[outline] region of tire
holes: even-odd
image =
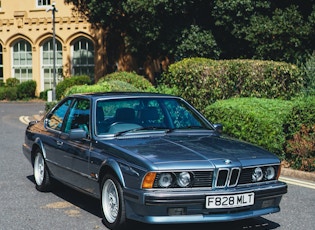
[[[122,188],[119,182],[114,176],[110,175],[106,175],[102,180],[101,189],[101,206],[103,221],[104,225],[108,228],[112,230],[118,230],[125,229],[126,225],[126,217],[125,206]]]
[[[35,182],[36,188],[38,191],[45,192],[50,191],[51,187],[51,180],[48,169],[45,162],[43,155],[40,151],[37,151],[35,155],[34,162],[33,171]]]

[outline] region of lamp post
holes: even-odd
[[[58,11],[55,6],[55,2],[53,2],[51,6],[51,7],[46,10],[48,13],[48,11],[52,11],[52,15],[53,37],[53,83],[52,96],[52,100],[55,101],[56,99],[56,41],[55,24],[55,13],[58,12]]]

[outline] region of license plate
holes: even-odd
[[[240,207],[249,206],[254,204],[254,193],[246,193],[244,194],[225,195],[215,196],[207,196],[206,199],[206,208],[210,209],[211,208],[233,208]]]

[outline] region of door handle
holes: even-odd
[[[63,144],[63,142],[61,141],[56,141],[56,143],[58,146],[62,146]]]

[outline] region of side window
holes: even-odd
[[[73,99],[68,99],[58,107],[48,116],[47,121],[47,127],[59,131],[61,131],[63,122],[65,118],[67,112],[71,104],[72,100]]]
[[[88,134],[89,130],[90,110],[90,101],[86,99],[79,99],[74,102],[72,107],[70,109],[69,115],[66,124],[65,133],[69,133],[71,129],[76,129],[80,128],[85,130]]]

